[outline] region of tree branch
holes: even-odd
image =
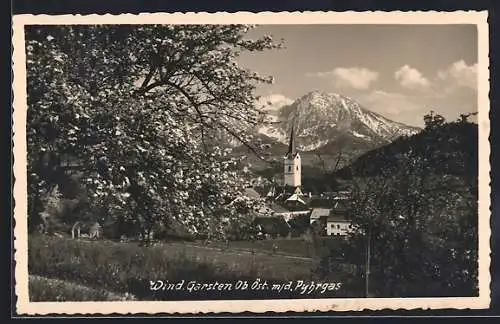
[[[148,74],[142,83],[139,90],[141,90],[145,88],[149,83],[155,72],[157,68],[152,64],[150,65],[150,69],[148,73]]]
[[[231,135],[234,137],[246,147],[252,151],[260,160],[267,162],[255,149],[255,148],[250,145],[238,135],[233,131],[223,124],[219,122],[218,125],[219,125],[226,131]]]

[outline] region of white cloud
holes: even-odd
[[[347,68],[339,67],[331,71],[325,72],[319,72],[306,74],[309,76],[324,78],[332,80],[338,87],[347,86],[357,89],[368,89],[372,83],[379,79],[379,73],[366,68],[354,67]]]
[[[359,97],[360,102],[369,109],[379,113],[387,117],[395,120],[399,120],[401,112],[407,114],[412,111],[418,111],[422,109],[422,105],[415,101],[410,97],[400,93],[388,92],[381,90],[375,90],[367,94]]]
[[[467,65],[464,60],[460,60],[455,62],[445,69],[438,71],[437,79],[446,85],[448,90],[452,90],[463,87],[468,88],[475,90],[477,87],[477,63],[472,65]]]
[[[419,93],[412,94],[408,93],[391,92],[380,90],[375,90],[365,94],[360,94],[357,98],[361,104],[368,109],[378,113],[390,119],[408,124],[423,127],[423,116],[431,110],[433,110],[444,116],[447,120],[452,121],[459,117],[459,113],[474,111],[476,106],[477,94],[472,91],[455,91],[449,92],[443,91],[435,93],[434,89],[428,89],[425,94]]]
[[[425,89],[429,88],[431,84],[428,79],[425,78],[420,71],[407,65],[404,65],[394,73],[395,79],[399,82],[402,87],[412,90],[421,89]]]
[[[447,67],[437,71],[435,77],[430,81],[426,78],[416,69],[406,65],[397,70],[394,74],[395,79],[399,82],[402,87],[412,90],[417,90],[417,89],[430,91],[430,93],[438,96],[447,95],[460,89],[469,89],[476,90],[477,86],[477,64],[467,65],[464,60],[460,60],[453,63]]]
[[[273,94],[265,96],[261,96],[257,102],[257,107],[265,111],[274,111],[278,110],[284,106],[292,104],[294,100],[291,99],[281,94]]]

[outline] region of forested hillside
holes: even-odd
[[[408,138],[401,138],[382,148],[370,152],[357,159],[350,167],[339,170],[335,176],[349,178],[352,191],[351,219],[358,231],[353,234],[349,243],[354,252],[350,253],[355,262],[363,266],[365,271],[359,275],[366,279],[366,267],[371,270],[366,294],[389,296],[468,296],[477,294],[478,212],[478,125],[464,120],[448,123],[440,116],[431,114],[426,116],[426,127],[423,132]]]

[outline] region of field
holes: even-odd
[[[90,241],[42,236],[31,236],[29,240],[30,299],[34,301],[45,300],[113,300],[122,299],[155,300],[205,299],[257,298],[296,298],[298,293],[278,294],[270,294],[262,291],[228,292],[221,294],[203,292],[169,291],[151,291],[152,283],[159,281],[172,283],[193,280],[200,282],[220,282],[235,283],[239,281],[253,282],[258,279],[272,283],[282,284],[297,280],[310,281],[317,280],[314,269],[318,266],[316,259],[300,256],[303,248],[299,240],[290,240],[287,244],[281,243],[283,250],[275,254],[269,250],[270,243],[255,242],[261,249],[248,248],[249,242],[232,242],[227,249],[213,243],[206,247],[191,243],[162,243],[149,247],[143,247],[135,243],[123,243],[108,241]],[[339,296],[352,296],[353,292],[340,290],[331,293],[330,297]],[[346,274],[339,273],[337,282],[343,280]],[[317,292],[308,297],[326,297]],[[295,254],[283,254],[288,250],[292,250],[296,247]]]
[[[312,248],[308,247],[307,243],[303,240],[299,238],[292,239],[281,239],[267,240],[245,241],[232,241],[228,243],[220,242],[211,242],[209,246],[210,247],[221,249],[228,249],[234,251],[249,252],[253,250],[257,253],[291,256],[310,258],[313,252]],[[201,241],[193,243],[198,246],[202,245]]]
[[[292,256],[308,258],[312,258],[318,256],[318,253],[324,252],[323,249],[328,249],[328,247],[333,247],[338,246],[339,240],[335,238],[325,237],[318,238],[318,246],[315,248],[301,238],[282,238],[266,240],[244,241],[230,241],[227,245],[223,242],[214,242],[210,243],[209,247],[221,249],[225,249],[227,248],[234,251],[248,252],[253,251],[266,254],[272,254],[276,256]],[[193,245],[202,246],[202,242],[195,242]]]
[[[104,289],[97,289],[62,280],[50,278],[47,278],[35,275],[29,275],[29,290],[31,294],[31,301],[72,301],[76,300],[81,301],[118,301],[133,300],[134,298],[130,295],[126,293],[121,295],[110,292]]]

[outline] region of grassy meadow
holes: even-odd
[[[40,301],[56,301],[60,302],[65,301],[126,301],[135,299],[130,293],[121,294],[116,294],[101,288],[101,289],[92,288],[63,280],[43,277],[35,275],[29,275],[29,283],[30,299],[35,302]]]
[[[98,241],[74,240],[69,238],[35,235],[29,237],[29,251],[30,297],[31,301],[48,300],[121,300],[125,299],[148,300],[213,299],[250,298],[287,298],[298,297],[292,293],[270,295],[260,291],[232,292],[212,294],[177,291],[168,292],[151,290],[151,281],[159,280],[172,282],[195,280],[199,282],[235,282],[242,279],[253,283],[257,278],[274,283],[285,283],[298,280],[309,281],[315,280],[314,270],[318,262],[314,259],[290,255],[274,254],[269,251],[252,252],[243,248],[223,248],[198,246],[194,243],[162,243],[147,247],[134,243],[124,243],[102,240]],[[348,292],[336,291],[335,295],[348,294]],[[308,297],[326,297],[313,294]]]

